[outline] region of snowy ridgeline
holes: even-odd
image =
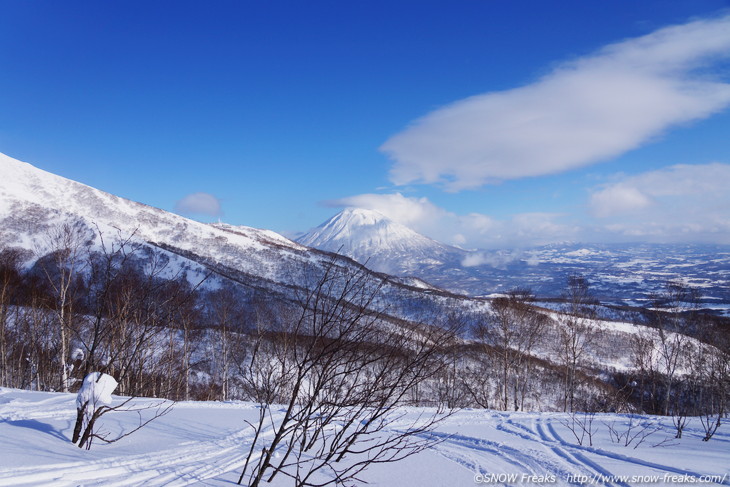
[[[459,411],[440,424],[434,434],[442,442],[425,451],[400,462],[377,465],[365,471],[362,477],[375,486],[562,485],[681,485],[685,484],[730,485],[730,432],[721,428],[712,440],[703,443],[699,419],[691,418],[681,440],[675,440],[671,418],[604,414],[582,419],[592,419],[591,436],[583,435],[581,445],[573,432],[571,416],[560,413],[509,413],[469,409]],[[113,444],[96,446],[90,451],[81,450],[70,442],[76,409],[75,394],[42,393],[0,388],[0,485],[56,486],[133,485],[157,486],[176,485],[231,486],[237,481],[252,435],[244,421],[254,421],[258,411],[252,403],[179,402],[173,410],[133,435]],[[138,413],[115,413],[104,416],[102,427],[112,434],[138,425]],[[422,411],[415,409],[403,409],[406,420],[416,418]],[[290,479],[277,478],[270,486],[291,485]],[[138,405],[155,400],[137,399]]]

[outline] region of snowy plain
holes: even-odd
[[[609,414],[597,414],[593,421],[593,447],[587,439],[580,446],[568,425],[571,416],[560,413],[526,413],[469,409],[458,411],[443,421],[434,433],[442,442],[423,452],[396,463],[375,465],[362,476],[370,485],[386,487],[509,485],[595,485],[618,486],[649,485],[730,485],[730,425],[723,425],[709,442],[703,442],[700,421],[691,419],[681,440],[675,440],[671,418]],[[95,443],[89,451],[81,450],[70,442],[75,416],[76,394],[53,393],[0,389],[0,486],[153,486],[172,485],[231,486],[236,484],[252,434],[244,420],[256,417],[256,405],[244,402],[180,402],[168,413],[134,434],[112,444]],[[102,417],[102,430],[111,433],[132,428],[140,421],[137,412],[114,412]],[[639,437],[627,446],[612,441],[609,426],[619,432],[626,432],[631,424],[634,432],[651,433],[637,446]],[[292,482],[282,477],[267,485],[286,486]],[[404,409],[407,416],[416,417],[419,409]],[[137,399],[139,404],[154,404],[154,399]]]

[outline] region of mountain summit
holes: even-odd
[[[375,270],[402,275],[407,274],[421,267],[434,265],[439,266],[447,262],[457,262],[464,256],[464,251],[438,242],[420,234],[376,211],[357,208],[347,208],[296,240],[298,243],[323,250],[335,252],[348,256]]]

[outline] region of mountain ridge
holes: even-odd
[[[272,231],[220,223],[206,224],[150,206],[122,198],[48,172],[5,155],[0,155],[0,248],[16,247],[26,249],[33,257],[26,265],[53,250],[47,241],[49,229],[67,223],[81,222],[94,232],[96,251],[101,250],[101,237],[108,241],[116,237],[131,238],[150,251],[161,252],[170,263],[168,276],[185,275],[193,287],[205,279],[204,287],[213,290],[227,283],[238,287],[244,299],[257,299],[263,296],[273,299],[296,300],[297,289],[320,276],[332,265],[350,272],[360,272],[362,265],[346,257],[304,246]],[[440,308],[448,301],[472,301],[469,297],[456,295],[416,280],[399,278],[365,269],[369,277],[383,283],[383,300],[395,303],[417,302]],[[391,306],[394,319],[410,320],[416,316],[415,306]]]
[[[309,268],[321,268],[338,252],[345,255],[336,259],[337,265],[348,266],[365,264],[398,289],[414,298],[419,291],[466,298],[500,294],[515,288],[530,288],[540,297],[559,297],[565,288],[566,278],[572,274],[583,274],[590,282],[597,297],[608,303],[642,306],[663,289],[668,280],[679,279],[701,290],[707,308],[730,316],[730,295],[727,284],[730,274],[730,246],[634,244],[630,245],[562,243],[524,250],[470,252],[440,243],[368,210],[349,210],[350,217],[358,219],[361,233],[353,231],[354,222],[344,226],[346,239],[338,239],[333,217],[319,227],[329,230],[329,247],[310,241],[301,237],[295,242],[272,231],[222,223],[206,224],[140,203],[125,199],[53,174],[0,153],[0,245],[25,248],[38,254],[44,252],[45,236],[53,224],[80,219],[109,237],[133,235],[148,247],[165,250],[178,266],[188,272],[191,285],[203,277],[212,265],[225,275],[237,275],[250,286],[270,289],[285,295],[292,277]],[[346,243],[355,244],[355,253],[342,246]],[[367,241],[357,249],[358,239]],[[388,239],[395,239],[398,244],[388,244]],[[369,236],[363,229],[374,232]]]

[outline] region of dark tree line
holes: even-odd
[[[727,328],[727,322],[698,312],[698,294],[696,290],[678,282],[668,282],[664,292],[656,296],[650,309],[643,310],[636,321],[644,326],[643,331],[634,338],[632,349],[636,373],[631,384],[632,396],[642,410],[655,414],[672,416],[677,430],[677,437],[681,437],[683,429],[690,417],[698,417],[705,432],[705,440],[709,440],[728,415],[728,402],[730,398],[730,332]]]
[[[21,266],[31,257],[24,251],[13,248],[0,250],[0,385],[38,390],[73,391],[90,371],[109,373],[119,380],[119,394],[180,398],[191,396],[187,374],[193,352],[193,324],[199,325],[200,304],[195,288],[182,273],[171,271],[169,258],[162,252],[151,251],[134,243],[131,236],[124,238],[117,236],[109,241],[88,226],[67,224],[50,230],[43,248],[47,251],[27,270]],[[97,237],[101,243],[93,252],[91,244]]]

